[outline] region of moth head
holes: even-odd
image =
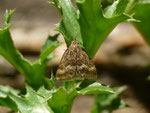
[[[71,44],[71,46],[75,47],[79,44],[75,41],[77,40],[73,40]]]

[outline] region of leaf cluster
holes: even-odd
[[[90,94],[102,94],[100,95],[109,94],[113,94],[114,92],[112,89],[99,83],[95,82],[86,82],[86,83],[79,81],[75,81],[73,82],[66,82],[61,86],[58,88],[53,84],[51,84],[52,89],[51,90],[47,90],[44,86],[42,86],[36,91],[28,85],[26,85],[26,95],[22,95],[18,90],[15,90],[11,88],[8,86],[0,86],[0,104],[1,106],[5,106],[10,108],[14,111],[24,113],[66,113],[70,113],[73,102],[76,96]],[[52,82],[54,78],[51,78],[52,79],[48,81],[51,82]]]
[[[66,42],[68,46],[71,44],[72,40],[76,40],[86,51],[91,58],[93,58],[102,43],[113,29],[114,29],[117,24],[122,22],[134,20],[131,16],[125,13],[126,9],[129,4],[129,0],[118,0],[114,1],[112,5],[105,10],[102,9],[102,4],[101,6],[100,0],[75,0],[76,5],[78,9],[76,10],[72,4],[70,0],[53,0],[52,4],[57,8],[60,13],[62,17],[61,21],[57,24],[56,29],[58,31],[63,35]]]
[[[43,46],[40,56],[38,60],[32,63],[23,57],[21,53],[16,49],[13,43],[9,29],[11,26],[9,22],[10,22],[11,17],[15,10],[9,10],[11,11],[6,11],[5,18],[5,27],[2,29],[0,29],[0,55],[2,56],[8,61],[23,75],[24,75],[26,82],[30,85],[34,87],[37,87],[43,85],[45,82],[44,77],[46,74],[46,65],[49,60],[53,58],[52,54],[51,54],[54,49],[60,45],[61,45],[61,42],[57,41],[58,34],[54,36],[49,36],[47,40]]]

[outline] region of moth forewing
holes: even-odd
[[[69,50],[71,49],[68,48],[63,55],[58,68],[56,74],[56,79],[61,80],[65,80],[73,78],[73,77],[75,74],[76,66],[74,61],[77,60],[74,58],[76,58],[73,53],[74,52]]]

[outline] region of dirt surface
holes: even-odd
[[[150,83],[149,85],[145,79],[148,74],[150,74],[149,70],[137,71],[137,67],[146,66],[150,64],[150,49],[140,35],[132,25],[128,23],[124,23],[126,24],[121,24],[117,26],[105,41],[97,53],[95,57],[94,61],[97,66],[98,70],[100,73],[100,82],[108,85],[113,86],[127,85],[128,89],[121,95],[123,99],[130,107],[114,111],[113,113],[149,113],[148,109],[150,104],[146,101],[149,101],[148,95],[150,95],[149,89]],[[15,14],[13,16],[11,23],[12,24],[11,33],[16,47],[29,59],[33,61],[37,58],[40,52],[40,48],[46,39],[49,33],[52,34],[56,33],[55,28],[55,24],[59,23],[60,17],[56,9],[52,6],[47,3],[47,0],[0,0],[0,27],[2,27],[4,22],[3,15],[6,9],[12,9],[16,8]],[[0,84],[5,85],[10,85],[15,88],[20,88],[24,86],[24,78],[19,74],[15,68],[1,57],[0,58]],[[73,106],[72,113],[90,113],[90,109],[92,108],[94,96],[90,95],[88,96],[80,96],[76,98]],[[53,53],[58,57],[51,61],[48,65],[54,67],[58,65],[61,57],[66,48],[65,43]],[[0,107],[0,113],[6,113],[10,110],[6,109],[8,108]],[[63,41],[62,36],[60,36],[59,40]]]

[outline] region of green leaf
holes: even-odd
[[[135,21],[130,15],[125,14],[126,9],[128,5],[129,0],[118,0],[113,3],[108,9],[104,15],[101,7],[102,7],[99,0],[75,0],[75,2],[78,8],[78,10],[75,10],[70,0],[53,0],[53,5],[56,6],[62,16],[62,18],[60,22],[56,27],[56,31],[57,29],[63,35],[68,46],[69,46],[74,39],[79,43],[81,47],[83,47],[91,58],[93,58],[99,48],[102,43],[117,24],[125,21],[129,21],[128,19],[130,19],[130,21]]]
[[[51,72],[51,78],[50,79],[46,78],[45,78],[48,85],[49,86],[53,89],[51,90],[56,90],[55,84],[56,80],[56,79],[53,74],[53,72]]]
[[[58,89],[52,91],[52,97],[51,95],[48,101],[50,107],[51,105],[52,110],[56,113],[70,113],[73,102],[76,96],[90,94],[110,94],[114,92],[107,86],[102,85],[99,83],[93,82],[95,83],[91,82],[83,82],[82,84],[82,81],[66,81],[68,82],[64,82],[64,85],[59,87]]]
[[[41,85],[45,84],[45,80],[44,77],[46,74],[47,67],[45,62],[45,65],[44,63],[42,64],[41,62],[37,61],[36,62],[32,64],[31,72],[32,71],[33,72],[32,77],[30,77],[31,75],[28,77],[33,80],[32,81],[30,84],[34,89],[35,87],[35,89],[40,87]]]
[[[131,12],[133,11],[139,1],[140,0],[129,0],[128,5],[127,5],[125,13],[126,13],[129,14],[127,13],[132,14]],[[133,12],[133,14],[134,14],[134,13]]]
[[[48,38],[42,48],[42,50],[40,56],[38,60],[32,64],[32,70],[34,73],[34,77],[33,75],[34,82],[39,84],[42,85],[46,83],[46,78],[45,80],[43,76],[46,75],[47,66],[47,62],[53,58],[55,57],[51,54],[58,46],[60,46],[62,43],[58,41],[57,40],[59,34],[55,34],[57,35],[51,36],[49,34]],[[37,84],[36,84],[33,86],[38,88]]]
[[[61,87],[59,88],[54,92],[53,92],[51,97],[48,101],[50,107],[51,105],[52,110],[56,113],[70,113],[73,101],[75,97],[75,96],[68,93],[67,92],[65,88]]]
[[[82,40],[80,31],[80,27],[77,19],[78,18],[78,14],[72,4],[70,0],[54,0],[57,1],[57,4],[54,5],[58,5],[59,2],[59,7],[61,7],[61,10],[62,18],[59,24],[57,24],[56,29],[57,31],[61,32],[64,37],[68,47],[74,39],[81,45],[82,45]]]
[[[57,35],[51,36],[49,34],[48,38],[42,48],[42,51],[40,55],[40,62],[43,63],[48,61],[54,57],[50,54],[56,49],[56,48],[62,44],[61,42],[57,41],[57,39],[59,35],[60,34],[55,34]]]
[[[91,84],[84,88],[82,88],[82,89],[78,91],[78,94],[82,95],[91,94],[112,94],[113,92],[113,90],[107,86],[106,86],[99,83],[95,82]]]
[[[45,98],[45,102],[46,101],[51,97],[51,92],[53,92],[46,89],[44,88],[46,87],[42,86],[38,89],[37,93],[38,95]]]
[[[137,19],[141,21],[139,22],[133,22],[133,23],[138,30],[142,35],[149,45],[150,43],[150,31],[149,33],[150,29],[150,20],[149,22],[150,16],[150,1],[148,0],[141,0],[136,6],[134,9],[133,13],[135,13],[134,18],[135,18]]]
[[[31,87],[27,86],[26,88],[27,90],[27,94],[23,97],[17,96],[10,93],[9,95],[12,100],[14,100],[17,105],[18,109],[19,112],[24,113],[54,113],[48,105],[48,104],[45,97],[43,96],[38,95]],[[45,95],[45,94],[46,89],[42,91],[45,91],[41,94],[44,95]],[[40,90],[39,92],[41,92]]]
[[[48,38],[42,48],[42,50],[40,56],[38,60],[32,64],[32,70],[34,73],[34,77],[33,75],[34,79],[33,77],[35,83],[39,83],[41,85],[46,82],[43,76],[46,75],[47,66],[47,62],[53,58],[55,57],[51,54],[58,46],[60,46],[62,43],[58,41],[57,40],[59,34],[55,34],[57,35],[51,36],[49,34]],[[33,86],[37,87],[36,84]]]
[[[75,98],[76,97],[80,95],[91,94],[110,94],[114,92],[107,86],[102,85],[99,83],[94,82],[72,81],[67,81],[57,89],[55,88],[51,89],[50,91],[44,88],[44,86],[40,87],[37,92],[27,85],[26,87],[27,91],[26,95],[18,95],[19,92],[12,90],[4,90],[5,87],[0,89],[0,105],[8,107],[16,111],[18,111],[22,113],[37,113],[38,110],[41,110],[41,112],[48,113],[70,113],[72,106],[73,102]],[[52,77],[51,81],[54,80],[53,82],[56,82],[55,81],[54,77]],[[6,102],[3,100],[7,100]],[[54,85],[53,83],[51,84]],[[9,103],[7,102],[10,101]]]
[[[19,96],[19,91],[13,89],[8,86],[0,86],[0,104],[1,106],[5,106],[8,107],[17,112],[24,113],[54,113],[51,109],[47,102],[48,99],[51,95],[50,91],[47,90],[42,86],[37,92],[33,90],[30,86],[26,85],[27,93],[26,95]]]
[[[79,21],[81,32],[82,35],[83,45],[85,49],[90,56],[92,58],[93,58],[103,41],[106,39],[109,34],[114,28],[117,24],[125,21],[130,18],[126,15],[123,14],[124,9],[126,6],[126,4],[124,4],[123,5],[122,0],[117,1],[119,2],[117,3],[121,5],[120,6],[116,5],[118,6],[112,11],[116,13],[111,14],[111,12],[110,15],[106,16],[106,14],[103,14],[103,11],[101,7],[102,7],[99,0],[76,0],[77,5],[80,12],[80,16]],[[118,7],[122,7],[121,8],[119,13]],[[110,12],[110,8],[109,11]],[[113,15],[115,14],[115,16]]]
[[[9,24],[12,15],[14,12],[14,10],[9,10],[11,11],[6,11],[5,18],[5,28],[1,29],[0,30],[0,55],[2,56],[8,61],[23,75],[24,75],[26,82],[32,86],[32,87],[37,88],[45,83],[45,80],[43,76],[47,75],[46,74],[46,64],[49,60],[53,58],[52,54],[51,54],[53,50],[61,44],[61,43],[57,41],[57,39],[58,35],[53,36],[49,36],[44,46],[43,47],[42,52],[39,59],[36,62],[32,63],[25,59],[21,54],[15,47],[12,40],[11,35],[9,31],[10,26],[10,22]]]
[[[13,93],[11,94],[15,95],[19,94],[19,91],[17,90],[15,90],[8,86],[1,86],[0,84],[0,106],[4,106],[9,108],[15,111],[17,111],[17,106],[15,102],[8,96],[8,93]]]
[[[9,27],[10,25],[10,20],[12,16],[15,11],[15,9],[13,10],[9,10],[11,11],[6,10],[6,12],[4,16],[5,16],[5,27]]]
[[[129,0],[118,0],[114,2],[108,9],[105,14],[106,17],[108,18],[120,15],[124,13],[127,6],[129,2]]]
[[[15,66],[17,70],[24,75],[26,80],[30,83],[31,83],[31,81],[29,77],[27,76],[32,75],[32,72],[30,71],[31,69],[32,68],[30,62],[25,59],[24,58],[20,53],[15,47],[12,40],[9,30],[9,26],[8,25],[11,17],[14,11],[15,10],[12,10],[8,12],[7,10],[5,16],[6,17],[5,21],[6,19],[5,26],[7,26],[3,29],[0,29],[0,55],[1,55],[8,61]]]
[[[91,112],[92,113],[102,113],[104,111],[108,111],[108,113],[110,113],[114,110],[126,107],[128,106],[124,103],[125,102],[118,97],[126,88],[126,86],[122,86],[122,87],[117,88],[119,87],[114,88],[114,92],[116,93],[112,94],[103,94],[105,95],[98,94],[95,99],[95,104]]]
[[[64,85],[60,86],[58,89],[54,90],[52,90],[52,95],[49,99],[48,102],[52,109],[55,113],[70,113],[72,106],[73,102],[75,98],[78,94],[77,95],[77,90],[75,89],[79,88],[79,86],[80,82],[72,81],[67,81],[69,82],[65,82]]]
[[[62,14],[61,7],[59,4],[59,1],[57,0],[53,0],[53,2],[47,2],[50,4],[56,7],[60,13],[61,14]]]

